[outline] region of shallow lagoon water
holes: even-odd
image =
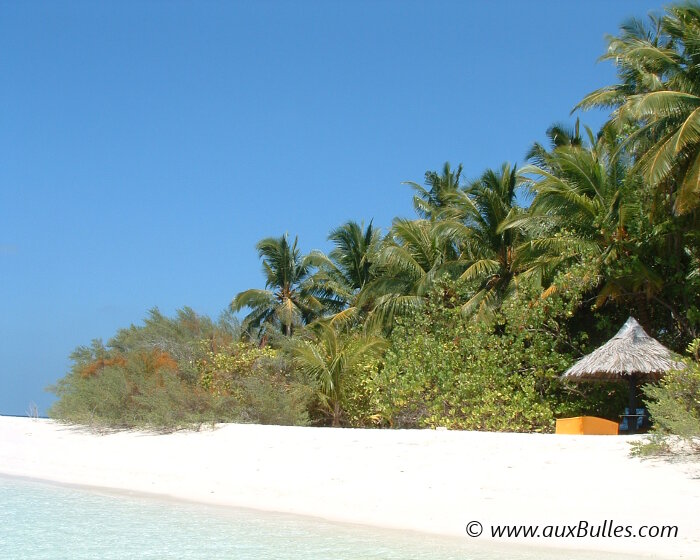
[[[601,557],[594,553],[584,554],[525,548],[485,546],[473,541],[425,536],[407,532],[389,531],[327,522],[296,516],[206,506],[120,494],[113,494],[0,477],[0,558],[4,560],[170,559],[187,560],[356,560],[360,559],[403,560],[564,560],[586,560]]]

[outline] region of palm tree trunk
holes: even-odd
[[[340,422],[341,414],[340,403],[337,401],[335,401],[334,406],[333,415],[332,426],[335,427],[340,427]]]

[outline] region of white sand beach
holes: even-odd
[[[472,542],[488,542],[491,524],[574,525],[583,520],[594,526],[610,519],[617,525],[645,526],[654,525],[678,525],[677,538],[532,538],[519,540],[523,544],[571,549],[625,552],[640,556],[664,558],[700,558],[700,465],[629,458],[629,437],[599,436],[569,436],[417,430],[370,430],[237,425],[222,425],[219,429],[158,435],[136,432],[122,432],[100,435],[47,420],[0,416],[0,474],[125,491],[131,491],[224,506],[234,506],[314,516],[331,520],[454,536],[470,541],[464,526],[477,519],[486,530]],[[513,543],[518,539],[494,538],[494,542]]]

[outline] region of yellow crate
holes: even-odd
[[[591,416],[583,416],[579,417],[557,419],[555,434],[590,435],[618,435],[618,423],[608,420]]]

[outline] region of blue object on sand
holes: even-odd
[[[644,408],[636,408],[636,415],[630,415],[629,408],[625,408],[622,416],[622,420],[620,424],[619,431],[629,431],[629,426],[628,422],[629,418],[636,418],[636,429],[639,430],[641,429],[644,422],[646,416]]]

